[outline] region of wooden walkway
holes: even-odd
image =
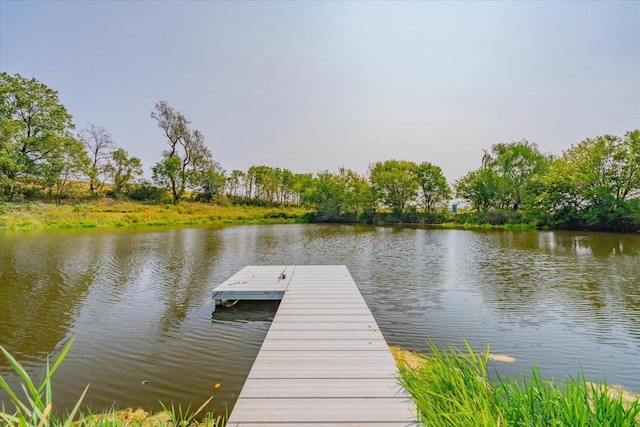
[[[386,342],[361,294],[345,266],[251,266],[245,268],[216,288],[213,293],[214,300],[252,299],[281,299],[277,313],[230,416],[227,426],[268,426],[338,426],[342,427],[361,426],[387,427],[417,426],[414,404],[397,382],[397,369]],[[278,279],[283,271],[286,278]]]

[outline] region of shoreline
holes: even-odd
[[[194,225],[233,224],[277,224],[306,222],[305,216],[310,210],[297,206],[263,207],[232,205],[214,205],[192,202],[175,205],[171,204],[154,205],[125,201],[117,201],[109,199],[101,199],[95,201],[76,204],[50,204],[38,202],[18,203],[0,203],[0,231],[52,230],[97,228],[101,229],[148,226],[146,227]]]
[[[233,203],[215,204],[187,201],[176,204],[150,204],[139,202],[104,198],[96,200],[65,204],[55,204],[38,201],[16,202],[0,202],[0,231],[60,230],[73,229],[106,229],[148,227],[207,225],[308,223],[412,227],[421,227],[437,229],[470,230],[538,231],[563,230],[537,226],[532,223],[513,223],[497,224],[447,221],[440,223],[412,222],[389,222],[382,219],[365,224],[356,220],[317,221],[315,212],[312,208],[295,205],[282,205],[260,206]],[[637,235],[640,231],[592,230],[564,230],[568,231],[586,231]]]

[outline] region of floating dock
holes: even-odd
[[[396,365],[385,340],[358,288],[345,266],[247,266],[213,290],[213,298],[217,303],[235,300],[282,300],[272,323],[227,423],[228,427],[348,426],[396,427],[417,426],[415,406],[405,390],[398,385]]]

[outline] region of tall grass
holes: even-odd
[[[497,401],[509,425],[524,426],[568,425],[575,426],[640,426],[640,402],[637,398],[629,402],[624,400],[622,395],[613,394],[606,384],[587,383],[582,372],[575,378],[571,377],[567,380],[558,383],[543,380],[535,366],[531,371],[529,378],[521,381],[509,380],[501,380],[495,387]]]
[[[630,400],[624,399],[622,395],[613,393],[606,384],[594,384],[586,382],[582,374],[564,381],[550,381],[542,379],[538,370],[533,367],[528,378],[518,380],[499,377],[494,383],[488,379],[487,372],[488,348],[485,353],[475,353],[465,341],[466,353],[452,348],[440,351],[431,343],[431,354],[423,357],[423,362],[417,367],[410,367],[403,363],[399,363],[400,381],[415,400],[420,419],[425,426],[482,426],[493,427],[510,426],[535,427],[539,426],[612,427],[640,427],[640,400],[636,397]]]
[[[474,353],[468,346],[469,354],[456,351],[440,351],[433,343],[431,347],[432,355],[424,357],[425,361],[416,368],[411,368],[401,362],[399,366],[401,383],[411,394],[416,404],[420,418],[425,426],[497,426],[500,419],[500,414],[496,412],[491,388],[486,379],[486,357]]]
[[[47,356],[45,376],[41,383],[37,386],[20,363],[7,351],[0,345],[0,349],[7,359],[14,370],[23,381],[22,388],[25,397],[21,399],[15,391],[10,388],[4,378],[0,377],[0,388],[6,391],[15,407],[15,412],[6,412],[4,406],[0,412],[0,420],[7,425],[13,425],[22,427],[33,426],[41,427],[53,425],[66,427],[70,426],[88,389],[87,385],[71,412],[62,419],[56,419],[52,414],[53,405],[51,387],[51,378],[66,356],[74,340],[72,338],[63,349],[57,361],[50,367],[49,360]]]
[[[268,207],[227,205],[223,206],[192,202],[186,202],[179,204],[152,205],[135,202],[119,201],[106,199],[71,205],[48,204],[35,202],[23,203],[0,203],[0,229],[46,229],[116,227],[132,226],[196,225],[201,224],[255,223],[271,223],[304,222],[308,209],[296,206]]]
[[[7,409],[3,405],[0,409],[0,426],[35,427],[121,427],[139,426],[160,427],[190,426],[221,427],[225,425],[225,417],[203,412],[213,398],[213,395],[194,412],[188,406],[185,410],[180,406],[176,407],[172,404],[169,408],[161,402],[164,412],[153,415],[143,412],[143,419],[131,420],[128,416],[130,411],[119,411],[114,408],[102,414],[94,414],[89,407],[82,414],[80,407],[89,387],[87,385],[72,410],[63,415],[55,414],[51,389],[52,377],[67,355],[75,339],[71,339],[65,346],[54,364],[50,366],[48,358],[44,377],[40,384],[36,384],[21,364],[4,348],[0,346],[2,352],[15,372],[22,379],[21,390],[25,397],[20,397],[19,392],[11,388],[4,378],[0,377],[0,389],[5,391],[14,407],[13,411]],[[203,420],[199,421],[195,418],[202,413]]]

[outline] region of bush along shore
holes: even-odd
[[[0,203],[0,230],[86,228],[138,226],[190,225],[241,223],[278,223],[307,222],[308,209],[297,206],[271,206],[219,205],[191,202],[176,204],[147,204],[136,202],[103,199],[77,204],[55,204],[36,202],[10,203]]]
[[[487,373],[487,362],[490,358],[489,348],[485,353],[475,353],[466,342],[465,352],[452,348],[440,350],[431,344],[431,355],[418,354],[397,348],[391,348],[398,363],[401,384],[405,387],[415,401],[420,419],[425,426],[539,427],[547,426],[600,427],[640,427],[640,397],[619,387],[587,382],[582,373],[562,381],[543,380],[534,366],[528,376],[520,380],[500,377],[495,381],[489,380]]]

